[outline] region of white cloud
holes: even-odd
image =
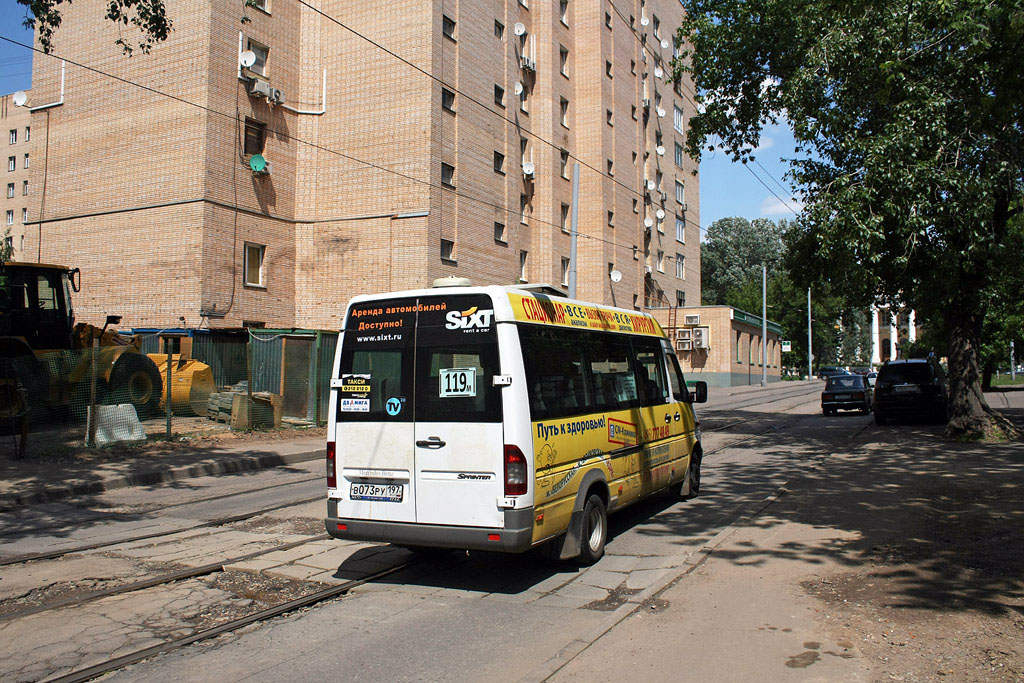
[[[763,217],[786,216],[795,215],[793,211],[800,212],[803,208],[803,204],[796,199],[790,198],[784,203],[774,196],[768,196],[762,202],[760,209],[760,215]]]
[[[760,152],[772,148],[774,145],[774,140],[772,137],[762,136],[759,141],[759,145],[755,148],[754,152]]]

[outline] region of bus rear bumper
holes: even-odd
[[[531,547],[533,535],[533,508],[505,510],[504,527],[472,527],[351,519],[337,517],[337,505],[329,501],[328,516],[325,520],[326,531],[334,538],[346,540],[389,543],[401,545],[438,547],[516,553],[523,552]]]

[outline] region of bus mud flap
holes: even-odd
[[[563,538],[560,552],[558,556],[560,560],[566,560],[578,557],[581,552],[581,539],[583,523],[583,509],[573,511],[568,527],[567,531]]]

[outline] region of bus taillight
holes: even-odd
[[[337,488],[336,471],[336,455],[335,442],[327,442],[326,447],[326,475],[328,488]]]
[[[527,493],[527,467],[526,458],[518,446],[505,444],[504,449],[504,490],[505,496],[523,495]]]

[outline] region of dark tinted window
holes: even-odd
[[[666,403],[669,399],[669,392],[666,377],[665,362],[660,340],[656,338],[634,338],[632,341],[638,363],[639,383],[643,405],[656,405]]]
[[[889,383],[915,383],[930,382],[932,378],[932,371],[930,367],[927,363],[900,363],[896,364],[883,366],[880,370],[877,379],[878,382]]]

